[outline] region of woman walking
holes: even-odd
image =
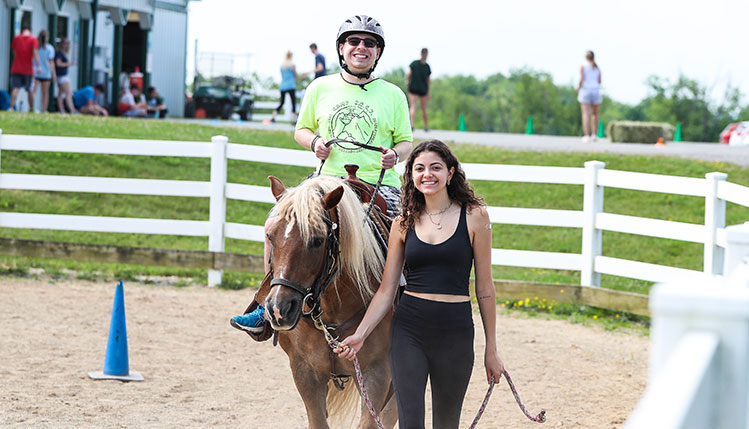
[[[41,88],[41,98],[42,102],[39,111],[43,113],[47,111],[49,107],[49,93],[51,83],[56,80],[56,76],[54,64],[55,51],[53,47],[49,42],[49,34],[47,30],[41,30],[37,39],[39,46],[38,52],[40,64],[39,71],[35,75],[35,85],[33,91],[36,92],[37,88]]]
[[[286,94],[288,94],[291,101],[291,109],[293,117],[293,122],[296,122],[296,96],[295,92],[297,75],[295,67],[292,61],[292,52],[288,51],[280,69],[282,78],[281,83],[279,87],[280,91],[280,105],[273,111],[271,121],[274,122],[278,112],[283,106]]]
[[[600,93],[601,76],[601,72],[595,61],[595,57],[593,51],[587,51],[586,56],[587,64],[581,66],[580,71],[580,81],[577,89],[578,95],[578,100],[581,104],[583,134],[582,143],[596,142],[596,135],[595,128],[598,124],[599,118],[599,106],[602,102],[602,97]]]
[[[409,157],[403,177],[402,213],[393,223],[390,234],[387,259],[382,282],[357,330],[334,351],[342,357],[352,360],[362,347],[367,337],[392,307],[404,263],[407,268],[407,284],[393,316],[389,357],[401,428],[423,428],[425,413],[424,396],[428,377],[432,385],[433,428],[458,428],[462,405],[472,372],[474,331],[469,292],[469,276],[472,266],[475,270],[477,298],[486,337],[484,361],[487,379],[498,381],[504,369],[496,347],[496,312],[495,291],[491,276],[491,224],[483,200],[475,195],[463,172],[457,159],[446,145],[437,139],[420,143]]]
[[[58,95],[57,97],[58,109],[60,113],[66,113],[65,107],[67,107],[67,112],[71,113],[75,112],[72,97],[70,78],[68,74],[68,68],[74,64],[69,60],[70,40],[65,37],[59,44],[58,49],[55,55],[55,64],[58,87]],[[64,99],[65,105],[62,104]]]

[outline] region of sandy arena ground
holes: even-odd
[[[67,428],[203,428],[301,428],[307,426],[304,408],[294,386],[285,353],[268,342],[257,343],[229,326],[227,318],[246,307],[251,291],[228,291],[198,287],[181,288],[125,283],[125,298],[130,369],[142,373],[145,382],[91,381],[86,372],[102,370],[114,295],[114,283],[36,280],[0,278],[0,427]],[[640,335],[605,331],[598,327],[587,327],[560,321],[499,314],[497,335],[502,357],[527,407],[534,413],[545,407],[549,419],[543,427],[600,428],[620,427],[644,390],[647,377],[648,339]],[[524,418],[504,381],[496,388],[479,428],[529,428],[538,425]],[[461,427],[469,426],[486,392],[483,365],[483,336],[480,319],[476,313],[476,365],[464,408]]]

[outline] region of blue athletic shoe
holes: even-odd
[[[262,306],[258,306],[254,311],[240,316],[235,316],[230,319],[230,325],[238,329],[248,331],[254,333],[260,333],[263,331],[265,320],[264,315],[265,311]]]

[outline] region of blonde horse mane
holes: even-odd
[[[288,188],[276,205],[276,210],[280,218],[284,219],[289,227],[296,225],[304,242],[309,242],[315,236],[326,235],[329,227],[324,221],[325,215],[321,200],[322,196],[342,185],[344,190],[341,200],[337,206],[339,239],[341,256],[341,272],[346,272],[354,281],[363,297],[372,297],[374,293],[369,284],[371,276],[380,282],[384,268],[385,255],[382,255],[374,233],[366,224],[364,207],[356,194],[343,179],[326,176],[320,176],[303,181],[298,187]]]

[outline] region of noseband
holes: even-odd
[[[307,304],[310,309],[308,312],[302,311],[303,316],[318,316],[322,313],[320,305],[322,295],[335,278],[340,266],[339,231],[335,209],[325,210],[325,215],[323,219],[329,226],[323,268],[311,287],[305,287],[293,281],[282,278],[273,278],[270,283],[271,288],[277,285],[288,287],[300,293],[303,297],[303,304]]]

